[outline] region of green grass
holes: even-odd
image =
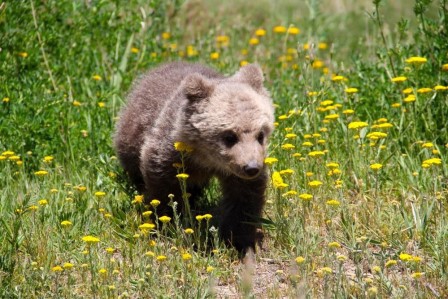
[[[448,297],[448,221],[447,217],[448,179],[447,155],[448,147],[448,56],[447,7],[445,2],[418,0],[407,6],[399,4],[339,1],[301,3],[264,1],[258,6],[237,1],[230,5],[217,5],[215,1],[147,1],[19,1],[0,4],[0,154],[0,298],[93,297],[99,298],[232,297],[276,298],[357,297],[387,298],[394,297]],[[180,60],[202,62],[230,75],[246,62],[259,62],[267,76],[266,84],[276,104],[276,130],[271,140],[269,156],[277,159],[268,165],[274,179],[268,188],[264,222],[265,240],[254,261],[239,262],[234,251],[219,243],[209,220],[194,221],[193,233],[186,233],[182,219],[175,217],[157,230],[147,230],[139,226],[148,221],[141,212],[158,210],[138,202],[117,162],[111,143],[115,121],[132,81],[145,70],[162,62]],[[275,33],[272,28],[279,25],[299,27],[300,34]],[[266,29],[266,34],[248,44],[258,28]],[[212,202],[220,194],[213,185],[207,194]],[[424,63],[405,62],[414,55],[426,58]],[[100,241],[90,243],[83,240],[85,236],[96,236]],[[406,76],[405,82],[391,82],[397,76]],[[366,122],[358,128],[351,128],[355,122]],[[311,181],[322,182],[318,187],[310,186]]]

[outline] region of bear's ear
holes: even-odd
[[[210,96],[214,89],[214,85],[208,79],[198,73],[194,73],[189,75],[184,79],[183,84],[183,90],[186,97],[191,101],[197,101],[206,98]]]
[[[263,72],[258,64],[249,64],[239,69],[241,70],[239,70],[232,78],[236,81],[245,83],[249,85],[255,90],[259,92],[263,92],[264,88],[263,84],[264,80]]]

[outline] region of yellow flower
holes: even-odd
[[[287,144],[283,144],[281,147],[281,148],[286,150],[290,150],[295,148],[295,146],[289,143],[285,143]]]
[[[150,230],[155,228],[155,225],[151,223],[144,223],[140,225],[139,224],[139,229],[144,230]],[[163,222],[162,219],[161,221]],[[164,217],[166,217],[165,215]]]
[[[397,108],[401,107],[401,104],[400,103],[394,103],[391,105],[393,108]]]
[[[143,203],[144,196],[142,195],[135,195],[134,200],[133,199],[132,203],[137,204]]]
[[[294,170],[290,169],[284,169],[286,170],[281,170],[280,173],[282,175],[290,175],[294,174]]]
[[[44,206],[48,204],[48,201],[46,199],[42,199],[38,201],[39,205]]]
[[[338,168],[339,166],[339,164],[335,162],[330,162],[326,164],[326,167],[331,168]]]
[[[428,93],[434,91],[430,88],[424,87],[426,88],[419,88],[417,91],[417,93]]]
[[[448,90],[448,86],[436,85],[434,88],[434,90],[439,91],[443,91]]]
[[[371,164],[370,167],[372,170],[377,170],[381,169],[383,165],[378,163],[373,163],[375,164]]]
[[[209,220],[213,217],[211,214],[204,214],[203,217],[204,219]]]
[[[45,156],[43,159],[44,162],[49,163],[53,161],[54,159],[54,157],[52,156]]]
[[[175,142],[174,145],[175,150],[181,152],[191,152],[193,150],[192,147],[183,142]]]
[[[145,254],[145,256],[152,257],[156,256],[155,255],[155,253],[151,251],[147,251]]]
[[[288,28],[287,32],[292,35],[296,35],[300,33],[300,29],[294,26],[292,26]]]
[[[305,262],[305,258],[303,256],[299,256],[295,258],[295,261],[297,264],[301,264]]]
[[[339,116],[339,114],[335,113],[327,115],[325,117],[326,120],[333,120],[338,118]]]
[[[38,170],[40,171],[36,171],[34,174],[37,176],[44,176],[48,174],[48,171],[42,170]]]
[[[337,242],[330,242],[329,244],[328,242],[328,247],[333,248],[341,248],[341,244]]]
[[[385,267],[389,267],[393,266],[397,264],[397,261],[395,260],[388,260],[385,265]]]
[[[433,143],[429,142],[424,143],[422,144],[422,148],[430,148],[434,147]]]
[[[146,211],[142,213],[143,216],[148,217],[151,215],[152,215],[153,212],[151,211]]]
[[[293,139],[297,137],[297,134],[291,133],[289,133],[285,135],[285,138],[289,139]]]
[[[274,188],[278,189],[282,189],[288,186],[288,184],[284,183],[282,178],[279,172],[275,171],[272,175],[272,181]]]
[[[2,102],[5,103],[9,103],[10,101],[11,100],[7,97],[6,97],[2,99]]]
[[[28,207],[28,210],[34,211],[38,210],[39,207],[35,205],[30,205],[32,206]]]
[[[288,192],[282,194],[282,197],[285,197],[297,195],[297,191],[291,190],[290,191],[286,191]]]
[[[91,244],[95,244],[99,242],[100,240],[99,238],[89,235],[82,237],[82,240],[86,243],[90,245]]]
[[[323,42],[319,42],[321,43],[318,43],[318,47],[320,50],[324,50],[328,48],[328,47],[327,43]]]
[[[427,165],[429,166],[427,167],[434,165],[441,165],[441,163],[442,163],[440,158],[432,158],[430,159],[425,160],[422,162],[422,166],[426,164]]]
[[[314,157],[324,156],[326,154],[322,151],[312,151],[308,153],[308,156],[313,157]]]
[[[301,194],[299,196],[300,199],[307,201],[311,200],[313,197],[313,195],[305,193]]]
[[[260,28],[255,31],[255,35],[261,37],[261,36],[265,36],[266,34],[266,30]]]
[[[155,199],[153,199],[152,201],[151,199],[150,205],[155,208],[160,205],[161,202],[159,200]]]
[[[195,231],[191,228],[188,228],[183,231],[187,234],[193,234],[194,232]]]
[[[14,155],[16,154],[12,151],[7,150],[9,151],[5,151],[0,155],[7,157],[9,157]]]
[[[311,181],[307,184],[311,187],[316,188],[322,185],[323,184],[322,182],[317,180],[312,180],[314,181]]]
[[[72,225],[72,222],[68,221],[69,220],[65,220],[61,222],[61,225],[64,227],[68,227]]]
[[[26,52],[19,52],[18,55],[23,58],[27,58],[28,57],[28,53]]]
[[[403,82],[407,80],[407,78],[403,76],[398,76],[400,77],[395,77],[390,80],[395,83]]]
[[[102,79],[102,77],[98,75],[94,75],[93,74],[92,79],[96,81],[101,81]]]
[[[98,107],[100,108],[104,108],[106,106],[105,102],[98,102]]]
[[[358,89],[356,88],[347,88],[346,87],[345,92],[349,94],[357,93],[358,91]]]
[[[241,67],[247,65],[249,62],[246,60],[242,60],[241,62],[240,60],[240,65]]]
[[[115,252],[115,249],[111,247],[108,247],[104,250],[108,253],[111,254]]]
[[[171,219],[171,217],[167,216],[163,216],[159,217],[159,220],[163,223],[168,223]]]
[[[103,197],[107,194],[106,193],[102,191],[98,191],[94,193],[95,196],[99,198]]]
[[[342,113],[347,115],[355,113],[354,112],[354,110],[350,109],[346,109],[345,111],[344,109]]]
[[[171,36],[172,35],[168,32],[163,32],[161,35],[162,39],[166,40],[170,38]]]
[[[311,142],[307,141],[303,143],[302,142],[302,146],[308,147],[312,147],[313,145]]]
[[[367,133],[366,137],[372,140],[376,140],[378,139],[385,138],[387,137],[387,133],[379,132],[372,132],[368,134]],[[378,127],[378,125],[375,126]],[[373,126],[372,127],[373,129]]]
[[[339,201],[335,199],[330,199],[332,200],[328,200],[326,203],[327,205],[336,207],[340,205],[340,202]]]
[[[213,52],[210,54],[210,58],[213,60],[215,60],[219,59],[220,55],[218,52]]]
[[[415,279],[418,279],[422,277],[425,273],[423,272],[415,272],[411,274],[411,277]]]
[[[283,26],[276,26],[273,28],[273,32],[278,33],[285,33],[287,32],[287,28]]]
[[[73,268],[74,266],[75,265],[69,262],[65,262],[67,263],[64,263],[62,267],[67,270],[69,270]]]
[[[60,266],[55,266],[50,269],[54,272],[62,272],[63,270],[64,269]]]
[[[202,215],[198,215],[195,217],[197,221],[202,221],[204,218],[204,216]]]
[[[368,123],[359,121],[357,121],[349,123],[348,128],[351,129],[360,129],[368,126]]]
[[[345,77],[341,75],[333,75],[331,79],[334,82],[348,81],[349,80]]]
[[[209,266],[206,268],[206,272],[208,273],[213,272],[215,268],[213,266]]]
[[[131,52],[135,54],[139,52],[139,49],[135,47],[132,47],[131,50]]]
[[[182,259],[185,261],[191,260],[192,259],[192,255],[188,253],[184,253],[183,255],[182,253]]]
[[[406,60],[407,63],[412,64],[417,64],[415,65],[421,64],[427,62],[427,59],[423,57],[414,56],[416,57],[411,57],[407,59]]]
[[[167,257],[163,255],[160,255],[156,257],[156,260],[160,262],[164,261],[168,258]]]
[[[249,43],[251,45],[258,45],[259,43],[259,39],[257,38],[250,38]]]
[[[103,276],[106,276],[107,274],[107,270],[103,268],[99,269],[98,273]]]
[[[189,177],[189,175],[185,173],[179,173],[181,174],[177,174],[176,177],[181,180],[187,180]]]

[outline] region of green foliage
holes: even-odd
[[[395,297],[448,297],[447,207],[448,185],[447,153],[448,81],[447,7],[444,0],[435,4],[425,0],[416,0],[414,7],[415,17],[402,19],[398,24],[391,24],[385,15],[392,10],[385,1],[373,1],[368,10],[370,18],[350,12],[338,16],[330,13],[317,1],[307,1],[309,12],[298,19],[289,1],[269,19],[270,10],[265,7],[254,8],[252,18],[246,17],[250,4],[241,12],[220,15],[217,23],[212,11],[195,7],[203,2],[160,1],[19,1],[0,4],[0,154],[0,298],[77,297],[180,297],[185,298],[227,296],[233,293],[256,297]],[[180,59],[208,64],[225,73],[231,73],[245,63],[258,62],[266,74],[266,84],[276,104],[276,130],[270,142],[270,156],[276,158],[266,161],[273,179],[268,191],[263,223],[265,241],[255,263],[250,260],[243,266],[235,264],[236,254],[219,243],[212,219],[193,210],[187,222],[177,215],[154,230],[147,215],[153,213],[158,217],[156,203],[145,205],[129,185],[115,158],[111,142],[116,119],[132,81],[145,70],[162,62]],[[219,193],[215,185],[205,194],[212,203]]]

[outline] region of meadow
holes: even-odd
[[[448,6],[445,0],[385,1],[279,1],[241,2],[159,0],[111,1],[0,1],[0,298],[426,298],[448,298],[448,30]],[[266,194],[267,201],[262,221],[265,238],[256,254],[242,262],[234,251],[219,242],[211,213],[193,211],[192,221],[157,214],[157,201],[146,202],[133,191],[114,154],[112,138],[119,111],[133,80],[146,70],[162,62],[183,60],[207,64],[228,75],[244,64],[259,62],[276,107],[276,128],[270,142],[269,155],[265,160],[272,178]],[[205,205],[213,205],[220,194],[214,183],[207,192]],[[162,221],[154,223],[150,220],[155,214]]]

